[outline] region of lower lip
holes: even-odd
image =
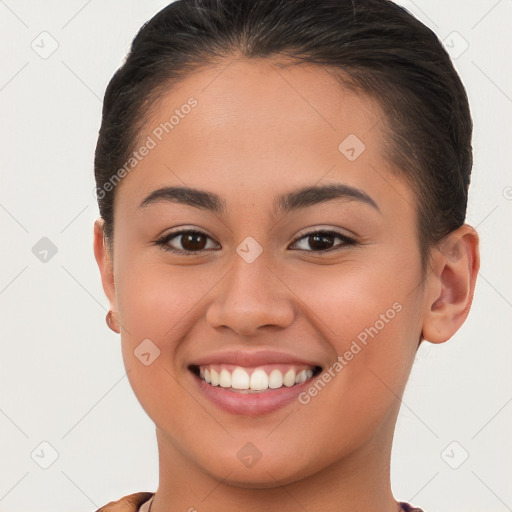
[[[310,386],[313,379],[309,379],[303,383],[295,385],[291,387],[283,387],[276,389],[270,389],[257,393],[243,393],[229,390],[220,386],[212,386],[201,379],[192,373],[193,378],[197,383],[200,390],[205,396],[217,406],[225,411],[235,414],[251,416],[257,416],[270,413],[277,410],[298,399],[298,395],[306,388]]]

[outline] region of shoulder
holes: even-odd
[[[154,492],[148,492],[144,491],[135,493],[125,496],[120,499],[116,501],[112,501],[95,511],[97,512],[137,512],[142,504],[149,500],[153,496]]]

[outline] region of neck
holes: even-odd
[[[389,466],[394,425],[396,420],[397,411],[389,416],[370,440],[333,464],[307,477],[283,485],[269,475],[268,484],[264,487],[244,487],[232,480],[233,474],[217,477],[208,473],[184,455],[163,432],[157,429],[160,479],[159,486],[152,503],[151,512],[171,512],[184,511],[215,512],[221,510],[225,512],[239,511],[243,507],[244,512],[282,512],[300,510],[311,512],[329,511],[346,512],[357,510],[367,512],[397,512],[401,510],[391,491]]]

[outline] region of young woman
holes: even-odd
[[[124,364],[135,395],[156,426],[160,478],[157,492],[137,492],[102,507],[100,511],[339,511],[389,512],[419,510],[392,497],[389,468],[393,434],[403,392],[420,342],[445,343],[468,317],[479,266],[478,235],[464,222],[472,161],[471,137],[472,125],[465,89],[435,34],[403,9],[386,0],[180,0],[169,5],[140,29],[126,60],[107,87],[95,163],[100,218],[95,224],[95,254],[110,307],[107,324],[121,335]]]

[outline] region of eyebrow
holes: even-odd
[[[164,187],[151,192],[141,203],[138,208],[143,208],[155,203],[166,201],[169,202],[183,204],[218,213],[226,213],[226,203],[221,197],[213,193],[188,187]]]
[[[369,205],[380,212],[378,205],[370,196],[363,191],[355,187],[339,183],[333,183],[324,185],[304,187],[292,192],[277,196],[274,202],[274,208],[276,213],[287,212],[337,199],[347,200],[355,200]]]
[[[376,210],[380,212],[378,205],[368,194],[358,188],[338,183],[303,187],[291,192],[279,195],[274,199],[274,214],[285,213],[337,199],[358,201],[367,204]],[[138,208],[144,208],[150,205],[164,201],[191,206],[224,215],[227,211],[226,202],[222,197],[214,193],[189,187],[164,187],[151,192],[141,203]]]

